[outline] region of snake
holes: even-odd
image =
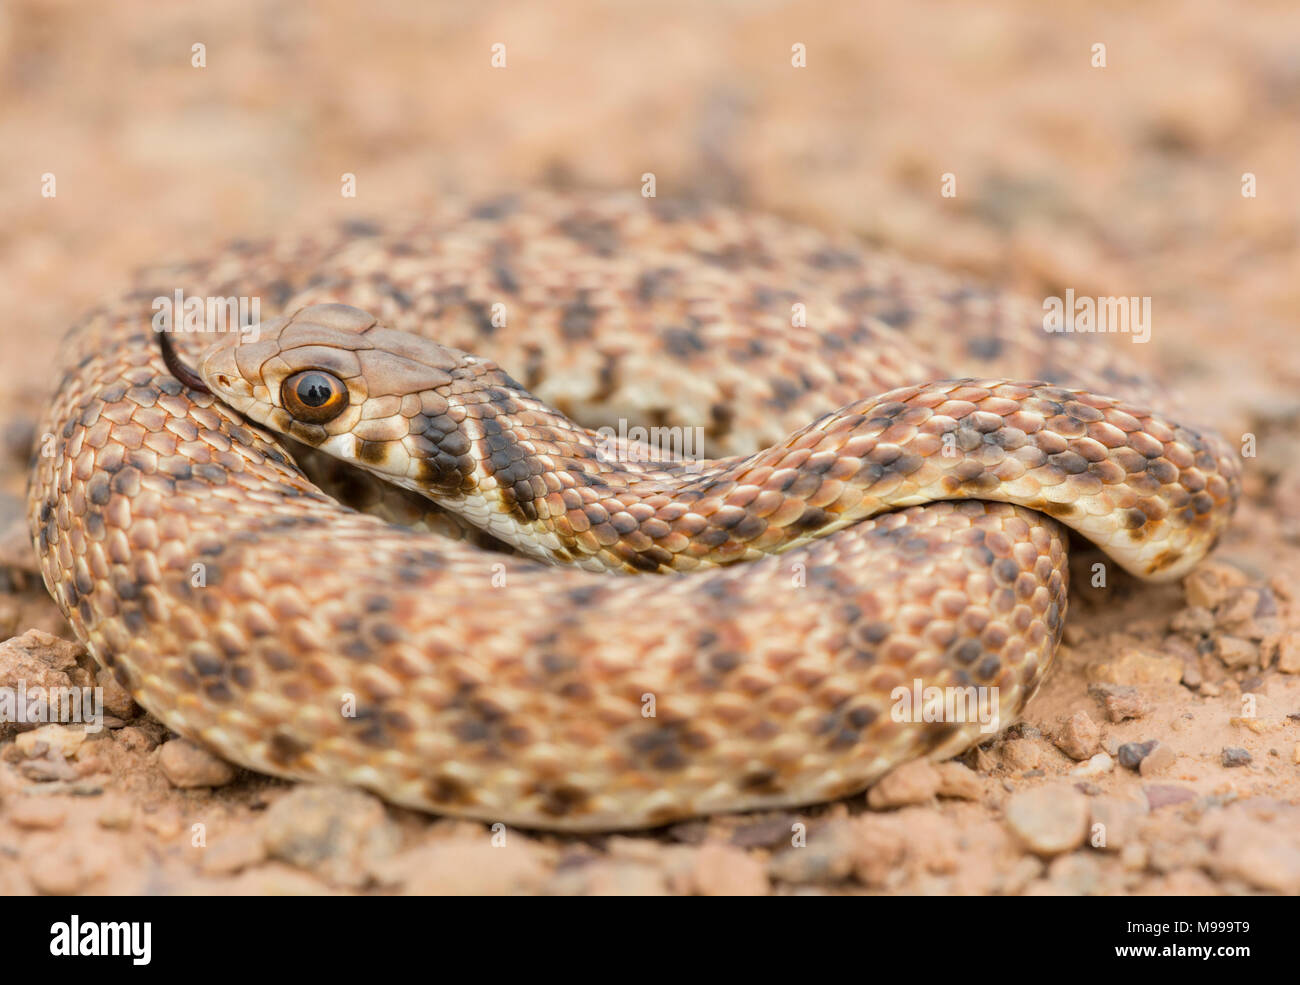
[[[167,728],[250,770],[286,779],[361,787],[398,806],[537,829],[575,832],[650,828],[701,815],[813,805],[856,795],[905,762],[950,758],[990,738],[988,719],[954,702],[908,708],[903,694],[974,696],[998,728],[1015,720],[1053,662],[1066,617],[1071,537],[1143,580],[1176,580],[1205,556],[1228,524],[1241,490],[1238,456],[1143,369],[1123,334],[1047,332],[1039,305],[835,232],[705,200],[535,192],[444,203],[423,215],[232,244],[205,259],[154,266],[71,328],[31,465],[27,518],[46,588],[94,659]],[[254,298],[259,311],[236,324],[157,327],[158,298]]]

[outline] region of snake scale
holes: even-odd
[[[413,808],[541,828],[587,830],[646,827],[705,813],[813,803],[856,793],[910,758],[953,756],[986,736],[979,721],[897,715],[896,688],[988,689],[1004,726],[1019,713],[1052,661],[1066,612],[1068,526],[1141,578],[1178,578],[1207,552],[1230,517],[1240,490],[1238,465],[1222,439],[1153,410],[1168,399],[1107,337],[1045,333],[1038,307],[816,230],[707,203],[535,194],[461,204],[389,228],[355,222],[312,238],[237,243],[210,260],[156,269],[73,328],[31,473],[28,519],[47,588],[93,656],[163,723],[239,764],[275,776],[356,785]],[[153,298],[255,296],[267,317],[240,334],[171,334],[174,374],[150,325]],[[707,454],[648,453],[627,422],[701,436]]]

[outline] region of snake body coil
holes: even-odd
[[[854,793],[909,757],[953,755],[986,735],[987,717],[899,716],[895,694],[931,686],[990,696],[1002,725],[1018,714],[1052,660],[1066,610],[1065,523],[1139,577],[1177,578],[1205,554],[1230,517],[1239,489],[1237,465],[1221,441],[1149,408],[1164,395],[1094,338],[1047,335],[1033,309],[779,221],[712,208],[540,197],[467,207],[394,233],[354,228],[329,239],[239,247],[211,262],[150,274],[131,295],[93,315],[70,336],[68,366],[46,418],[55,454],[34,459],[29,516],[47,587],[96,658],[163,722],[243,765],[278,776],[357,783],[401,805],[534,826],[567,829],[638,828],[701,813],[813,802]],[[180,289],[192,297],[257,296],[283,314],[230,337],[176,335],[184,384],[166,368],[148,321],[150,299]],[[631,422],[702,431],[713,458],[643,455],[640,443],[573,423]]]

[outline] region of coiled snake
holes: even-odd
[[[981,721],[899,716],[896,688],[989,689],[1003,726],[1017,715],[1053,659],[1066,609],[1066,524],[1142,578],[1177,578],[1203,556],[1229,519],[1239,491],[1238,466],[1223,441],[1147,408],[1164,397],[1101,337],[1044,333],[1041,310],[795,225],[700,204],[533,196],[460,206],[393,231],[357,224],[318,239],[237,245],[210,261],[150,272],[127,296],[93,313],[68,336],[65,370],[42,427],[54,438],[32,462],[29,521],[47,587],[91,652],[160,720],[238,763],[275,776],[359,784],[400,805],[537,827],[580,830],[649,826],[701,813],[809,803],[853,794],[910,757],[954,755],[985,736]],[[270,318],[228,335],[173,333],[176,375],[164,365],[150,302],[180,290],[190,297],[257,297]],[[648,453],[629,425],[652,425],[702,439],[711,459]]]

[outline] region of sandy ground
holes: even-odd
[[[228,768],[182,742],[111,690],[108,728],[91,736],[69,726],[0,731],[0,893],[457,892],[612,893],[1300,893],[1300,883],[1300,355],[1295,349],[1300,87],[1300,12],[1293,5],[1200,0],[1127,6],[1078,3],[722,4],[319,4],[311,15],[289,4],[234,1],[210,12],[128,1],[112,5],[0,4],[0,388],[0,641],[0,687],[19,679],[88,684],[96,672],[43,590],[19,525],[27,455],[64,328],[145,262],[206,253],[228,238],[308,231],[338,217],[418,213],[450,195],[536,187],[635,189],[653,171],[660,195],[701,194],[807,221],[1040,297],[1064,292],[1152,296],[1154,339],[1134,356],[1158,367],[1235,441],[1248,448],[1246,500],[1218,553],[1180,585],[1153,588],[1119,576],[1093,588],[1087,553],[1074,558],[1072,611],[1057,666],[1018,727],[953,764],[904,768],[863,797],[803,811],[698,820],[646,835],[571,838],[507,831],[390,808],[364,793],[298,787]],[[357,198],[339,195],[343,173],[356,175]],[[806,67],[792,66],[792,45],[805,45]],[[506,67],[491,67],[496,43],[505,45]],[[943,174],[955,177],[956,197],[941,195]]]

